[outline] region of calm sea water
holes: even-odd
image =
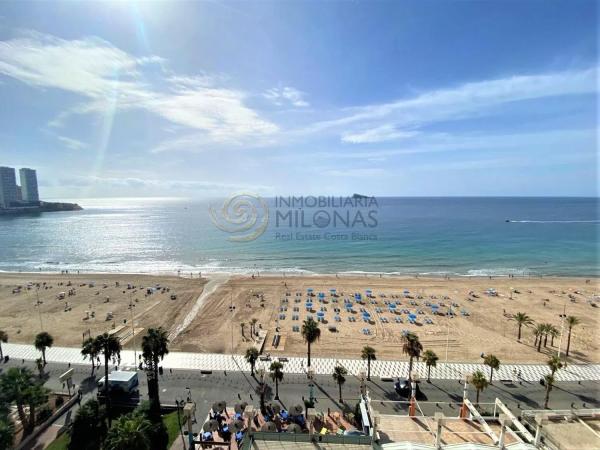
[[[103,199],[77,200],[85,209],[79,212],[47,213],[34,216],[0,217],[0,271],[50,271],[71,270],[113,272],[222,272],[245,273],[257,271],[313,272],[318,273],[367,272],[403,274],[502,275],[529,274],[599,276],[598,257],[600,253],[598,199],[568,198],[378,198],[376,207],[358,208],[326,207],[315,216],[319,208],[291,208],[293,212],[305,212],[305,225],[290,223],[287,218],[276,223],[276,213],[285,214],[289,208],[276,208],[273,199],[269,200],[269,222],[263,234],[254,241],[232,243],[229,238],[236,236],[216,228],[208,214],[209,203],[177,199]],[[345,221],[347,211],[353,221],[358,210],[366,214],[375,209],[374,219],[365,226],[360,221],[354,224],[330,223],[325,219],[337,213]],[[265,216],[259,214],[257,225]],[[209,202],[218,207],[222,202]]]

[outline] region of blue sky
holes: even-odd
[[[0,14],[0,165],[37,167],[41,197],[152,196],[214,197],[247,190],[267,195],[364,193],[375,195],[597,195],[598,10],[596,1],[418,1],[383,2],[88,2],[3,2]]]

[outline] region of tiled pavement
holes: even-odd
[[[202,370],[249,371],[250,367],[241,355],[211,354],[172,352],[167,355],[163,362],[163,368]],[[549,368],[543,364],[502,364],[499,370],[493,374],[496,379],[516,379],[514,374],[520,372],[520,378],[525,381],[537,381],[544,375],[549,373]],[[431,375],[432,379],[460,379],[465,375],[481,369],[486,375],[490,369],[482,364],[468,363],[448,363],[438,362],[437,368],[432,369]],[[366,371],[366,362],[359,359],[312,358],[311,365],[316,374],[331,374],[335,364],[342,364],[352,375],[357,375],[362,371]],[[578,365],[571,364],[556,374],[557,381],[571,381],[600,380],[600,364]],[[371,375],[378,377],[402,377],[408,374],[408,361],[375,360],[371,364]],[[48,362],[79,364],[89,364],[89,360],[84,360],[78,348],[53,347],[47,350],[46,357]],[[4,353],[15,359],[36,360],[41,354],[31,345],[5,343],[3,347]],[[306,358],[296,357],[289,357],[283,368],[286,373],[304,373],[306,369]],[[121,366],[134,366],[134,351],[126,350],[121,353]],[[415,367],[421,377],[425,377],[428,371],[424,363],[416,362]],[[257,368],[268,370],[271,361],[258,361]]]

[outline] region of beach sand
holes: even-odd
[[[523,327],[521,343],[517,343],[517,324],[507,318],[511,313],[524,312],[537,322],[551,323],[560,329],[563,310],[569,315],[577,316],[582,322],[573,330],[570,355],[573,362],[600,362],[598,335],[600,310],[587,302],[599,293],[598,279],[567,278],[458,278],[447,280],[442,278],[342,277],[328,276],[288,278],[261,276],[254,279],[236,277],[219,287],[215,293],[207,298],[204,306],[191,325],[172,344],[173,349],[188,351],[243,353],[251,345],[249,321],[257,318],[257,326],[268,332],[263,351],[274,355],[306,355],[306,346],[300,333],[292,331],[294,326],[301,327],[308,313],[317,320],[316,312],[323,306],[327,323],[320,324],[321,338],[313,347],[313,356],[358,358],[363,346],[369,345],[377,349],[379,359],[402,359],[401,338],[403,329],[413,331],[419,336],[424,348],[434,350],[443,362],[446,358],[446,348],[449,361],[480,361],[480,353],[493,353],[503,362],[545,362],[550,352],[557,352],[559,337],[551,347],[551,338],[539,354],[534,346],[532,329]],[[342,300],[358,291],[364,295],[366,289],[372,289],[377,304],[354,305],[354,314],[348,314]],[[385,304],[385,300],[400,302],[398,309],[421,310],[416,325],[408,324],[407,314],[392,315]],[[431,313],[431,308],[424,306],[426,301],[447,304],[439,310],[445,313],[452,302],[460,305],[453,308],[457,315],[451,319]],[[318,296],[312,298],[313,312],[307,312],[305,305],[307,288],[313,288],[315,293],[325,292],[325,303],[319,303]],[[408,298],[390,298],[393,294],[403,297],[405,288],[420,306],[411,305]],[[372,323],[364,323],[359,307],[364,307],[371,315]],[[278,325],[281,337],[278,348],[271,346]],[[339,294],[338,304],[331,302],[330,288],[335,288]],[[334,322],[334,307],[341,308],[341,322]],[[484,293],[489,288],[495,288],[499,296],[489,296]],[[241,322],[246,323],[244,339],[241,335]],[[424,317],[432,318],[433,324],[424,324]],[[564,353],[567,333],[566,326],[562,346]],[[369,328],[372,335],[363,335],[363,328]],[[405,323],[394,322],[396,316],[401,317]],[[337,332],[328,331],[330,325],[336,326]],[[356,322],[348,322],[348,316],[356,317]],[[473,290],[479,298],[467,295]],[[471,315],[461,316],[463,308]],[[276,321],[282,312],[286,319]],[[386,317],[389,323],[381,323],[381,317]],[[377,307],[383,308],[381,315],[375,311]],[[519,292],[511,296],[511,287]],[[292,320],[292,315],[298,315],[300,320]],[[287,306],[287,311],[281,312],[279,308]]]
[[[134,305],[133,312],[136,336],[144,333],[147,328],[161,326],[170,330],[183,319],[202,292],[206,279],[189,279],[172,276],[155,276],[120,274],[70,274],[60,275],[32,273],[28,274],[2,273],[0,277],[0,328],[8,333],[10,343],[32,343],[41,326],[52,335],[56,346],[80,346],[85,332],[93,336],[112,330],[122,338],[125,348],[132,345],[130,300]],[[169,289],[159,289],[147,296],[147,288],[158,285]],[[70,289],[75,289],[75,295],[66,295],[64,299],[57,299],[61,292],[68,294]],[[12,293],[16,286],[22,286],[21,293]],[[113,314],[113,320],[106,320],[109,311]],[[36,290],[41,302],[38,312]],[[41,283],[40,290],[36,289],[35,283]],[[65,312],[65,302],[71,309]],[[172,293],[176,295],[176,300],[171,300]],[[34,283],[28,290],[27,283]],[[135,287],[128,290],[128,283]],[[94,287],[89,287],[90,282],[94,282]],[[114,286],[117,281],[121,287]],[[90,316],[93,310],[95,318]],[[67,287],[69,280],[72,285]],[[42,322],[40,326],[40,313]]]
[[[581,322],[573,331],[571,342],[571,362],[600,362],[600,345],[597,332],[600,320],[600,300],[596,298],[599,308],[592,307],[589,301],[600,293],[598,279],[570,278],[418,278],[359,276],[311,276],[299,277],[261,276],[256,278],[216,276],[210,281],[169,276],[94,274],[81,275],[17,274],[0,274],[0,328],[8,332],[10,342],[32,343],[40,325],[34,288],[13,295],[12,290],[18,285],[47,282],[39,291],[43,327],[55,337],[55,345],[80,346],[84,332],[89,329],[92,336],[113,329],[131,346],[129,298],[134,302],[136,336],[149,327],[163,326],[171,332],[171,351],[223,353],[242,353],[253,344],[250,338],[250,320],[257,319],[257,328],[268,332],[263,351],[275,355],[304,356],[307,348],[300,333],[294,331],[310,313],[316,320],[319,307],[326,307],[324,323],[320,324],[321,338],[313,347],[313,356],[358,358],[363,345],[374,346],[380,359],[404,359],[401,350],[402,330],[410,330],[418,335],[425,349],[432,349],[444,362],[447,352],[449,361],[480,361],[480,353],[493,353],[503,362],[541,362],[558,349],[559,337],[537,352],[531,328],[523,328],[521,344],[517,342],[517,324],[507,317],[517,312],[524,312],[537,322],[551,323],[560,329],[562,312],[578,317]],[[415,324],[408,324],[408,314],[390,314],[385,301],[399,303],[397,310],[422,311]],[[344,307],[344,298],[352,297],[356,291],[362,294],[366,305],[354,304],[354,313],[348,313]],[[425,302],[446,304],[438,309],[444,314],[454,302],[455,318],[433,314]],[[146,295],[146,288],[158,284],[170,288],[169,292]],[[308,287],[314,288],[313,311],[307,312],[305,305]],[[74,287],[77,295],[58,300],[57,295]],[[361,306],[371,314],[371,323],[362,322]],[[278,326],[281,338],[277,349],[271,345]],[[365,298],[365,289],[372,289],[377,305]],[[340,307],[341,322],[334,322],[334,307]],[[410,305],[411,299],[403,297],[405,289],[420,306]],[[499,295],[491,297],[484,292],[493,287]],[[93,309],[96,319],[82,320]],[[318,292],[325,293],[325,303],[319,303]],[[337,289],[338,297],[330,296],[330,288]],[[566,349],[566,326],[561,349]],[[104,320],[110,310],[114,316],[113,320]],[[94,281],[94,288],[79,285]],[[135,285],[136,289],[127,290],[127,282]],[[74,286],[57,285],[70,280]],[[64,312],[65,301],[73,309]],[[404,323],[395,323],[395,317],[401,317]],[[169,299],[172,292],[177,294],[177,300]],[[425,318],[430,318],[434,324],[425,324]],[[329,331],[329,326],[336,326],[337,332]],[[350,322],[347,317],[355,317],[357,322]],[[242,338],[241,323],[246,324]],[[106,295],[111,298],[109,303],[104,303]],[[366,327],[372,334],[362,334]],[[280,314],[285,314],[285,319],[278,320]],[[470,314],[463,317],[461,310]],[[468,295],[471,290],[478,296]]]

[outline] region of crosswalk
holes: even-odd
[[[162,364],[164,368],[198,370],[225,371],[249,371],[250,367],[242,355],[171,352],[165,358]],[[494,379],[536,381],[551,372],[545,364],[502,364],[494,374]],[[450,363],[438,362],[436,367],[431,370],[431,379],[460,379],[478,369],[489,375],[489,368],[483,364],[471,363]],[[358,375],[367,369],[366,361],[354,359],[311,358],[311,368],[315,374],[326,375],[331,374],[335,366],[339,364],[345,367],[350,374]],[[557,381],[575,381],[600,380],[600,364],[575,365],[571,364],[566,368],[559,370],[555,376]],[[371,377],[406,377],[408,373],[409,361],[376,360],[371,362]],[[79,348],[54,347],[47,350],[46,355],[47,362],[78,364],[90,364],[89,360],[84,360]],[[36,360],[41,354],[32,345],[4,343],[3,347],[4,353],[14,359]],[[303,357],[287,357],[284,367],[284,372],[292,374],[306,373],[307,359]],[[121,354],[121,366],[135,367],[136,356],[132,350],[123,350]],[[427,368],[423,362],[414,362],[414,369],[422,379],[427,377]],[[256,368],[268,371],[271,361],[258,360]]]

